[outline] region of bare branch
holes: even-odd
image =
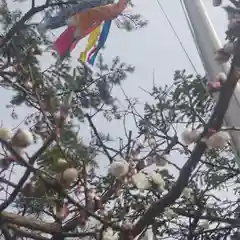
[[[53,223],[49,223],[37,220],[36,219],[32,217],[20,216],[20,215],[4,211],[1,215],[2,219],[7,223],[10,223],[18,226],[25,227],[29,229],[40,231],[47,233],[53,234],[54,233],[61,232],[62,229],[60,225],[59,227],[59,224]]]

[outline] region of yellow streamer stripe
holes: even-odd
[[[100,34],[100,30],[101,26],[98,26],[95,30],[91,32],[89,37],[88,39],[88,43],[84,51],[82,53],[81,51],[80,57],[79,59],[83,62],[87,61],[86,60],[87,53],[96,43]]]

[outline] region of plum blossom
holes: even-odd
[[[214,134],[207,139],[205,141],[209,149],[219,148],[220,149],[224,148],[227,144],[230,139],[230,137],[228,133],[224,131],[219,131],[221,132],[218,132]]]
[[[188,200],[192,199],[192,189],[190,188],[184,188],[183,193],[182,191],[182,196],[187,199],[190,199]]]
[[[12,136],[11,142],[14,147],[25,148],[31,145],[34,141],[33,136],[31,132],[26,130],[18,129],[18,130],[13,137]]]
[[[216,80],[219,81],[225,82],[227,79],[227,75],[223,72],[219,72],[216,76]]]
[[[161,174],[154,171],[151,171],[149,174],[152,181],[157,185],[159,190],[162,191],[166,190],[164,189],[165,185],[165,182],[162,177]]]
[[[11,129],[4,128],[0,128],[0,139],[7,141],[11,139],[12,135],[12,133]]]
[[[135,186],[140,190],[144,190],[149,189],[151,185],[150,182],[145,173],[141,172],[138,173],[132,176],[132,181]]]
[[[62,179],[66,185],[66,186],[70,186],[72,182],[74,182],[78,177],[78,173],[77,169],[73,168],[69,168],[65,170],[62,175]]]
[[[199,132],[197,130],[193,130],[185,129],[183,132],[181,137],[182,137],[183,142],[187,145],[189,145],[193,143],[194,142],[196,142],[199,136]]]
[[[119,238],[118,234],[114,233],[112,229],[113,228],[107,228],[103,233],[102,240],[118,240]]]
[[[129,165],[127,161],[123,160],[119,161],[116,161],[111,164],[109,168],[109,173],[113,176],[118,179],[124,176],[128,173],[129,167]]]

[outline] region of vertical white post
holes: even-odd
[[[223,72],[227,73],[229,69],[229,64],[218,64],[214,59],[215,51],[221,48],[221,44],[206,11],[206,10],[201,0],[182,0],[184,6],[187,14],[190,25],[191,30],[194,40],[207,75],[209,79],[209,81],[213,81],[216,76],[219,72]],[[240,128],[240,88],[239,83],[236,88],[233,96],[230,102],[229,107],[224,119],[226,127],[233,127]],[[230,133],[232,142],[232,146],[235,154],[236,161],[240,168],[240,131],[231,131]],[[217,93],[214,97],[216,101],[218,97]]]

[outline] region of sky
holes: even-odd
[[[155,76],[155,82],[158,86],[172,83],[174,71],[179,70],[186,69],[188,73],[194,73],[193,69],[168,23],[159,6],[157,0],[134,0],[135,7],[131,11],[135,13],[140,13],[148,22],[147,27],[132,32],[128,32],[117,28],[116,24],[113,24],[103,55],[106,62],[110,63],[115,56],[119,56],[122,61],[135,66],[137,70],[123,83],[123,87],[128,97],[137,97],[143,103],[152,99],[140,88],[151,91],[153,80],[153,72]],[[163,7],[196,68],[200,74],[204,74],[203,68],[194,44],[179,1],[173,0],[159,0]],[[0,89],[2,108],[2,114],[0,119],[5,127],[15,128],[29,113],[29,109],[22,107],[18,109],[19,119],[15,121],[11,118],[9,109],[5,109],[4,106],[9,103],[10,97],[9,91]],[[222,8],[213,8],[211,0],[203,0],[220,40],[224,43],[227,18]],[[100,117],[95,119],[95,123],[99,130],[106,133],[109,132],[116,140],[119,136],[123,136],[123,128],[119,127],[119,122],[108,123]],[[23,11],[27,11],[29,2],[27,1],[18,5],[14,2],[8,1],[10,7],[20,7]],[[85,42],[84,41],[76,47],[72,54],[72,58],[76,60],[81,50],[83,50]],[[118,97],[124,105],[124,96],[118,88],[114,92],[114,96]],[[89,127],[81,129],[81,133],[84,138],[88,139]],[[48,56],[44,55],[42,62],[44,68],[50,65]],[[133,122],[129,120],[127,123],[127,129],[135,131]],[[55,32],[56,36],[62,31],[59,30]]]

